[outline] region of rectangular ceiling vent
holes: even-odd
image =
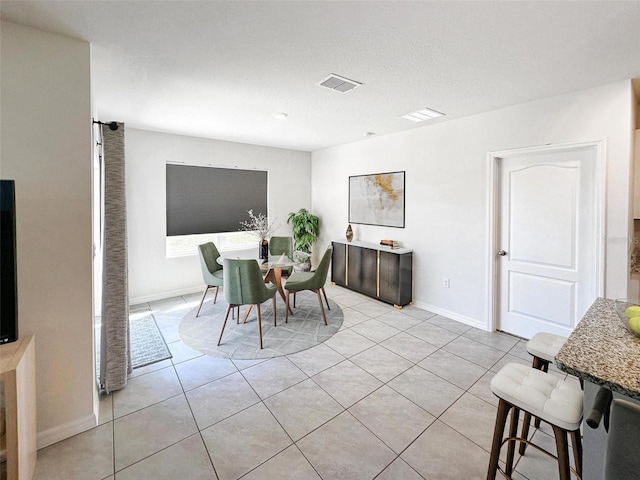
[[[362,85],[363,84],[334,74],[332,74],[320,81],[317,85],[342,93],[346,93]]]
[[[419,110],[400,116],[402,118],[415,122],[420,122],[432,119],[444,115],[443,113],[439,112],[426,108]]]

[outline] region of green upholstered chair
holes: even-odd
[[[261,313],[260,305],[271,297],[273,301],[273,312],[274,326],[276,326],[276,296],[277,288],[272,285],[265,285],[261,270],[256,260],[252,259],[233,259],[225,258],[223,271],[224,275],[224,292],[225,298],[228,304],[218,343],[220,345],[226,323],[230,312],[234,308],[243,305],[255,305],[257,310],[257,320],[260,342],[260,348],[263,348],[262,336]],[[246,314],[244,320],[246,323]]]
[[[272,236],[269,241],[269,255],[280,255],[284,254],[291,258],[293,254],[293,238],[286,236]],[[282,275],[286,276],[290,275],[292,271],[292,267],[282,267]]]
[[[214,243],[209,242],[204,244],[198,245],[198,249],[203,279],[206,286],[197,312],[196,317],[199,315],[201,309],[207,293],[209,289],[215,287],[216,289],[214,299],[214,304],[216,303],[219,287],[224,286],[223,273],[223,266],[218,263],[217,260],[220,256],[219,252]]]
[[[288,321],[289,304],[290,294],[294,292],[294,309],[295,307],[295,293],[299,291],[310,290],[317,294],[325,325],[327,324],[326,317],[320,292],[322,292],[328,309],[330,309],[324,287],[326,281],[332,253],[332,247],[328,247],[316,269],[309,272],[294,272],[287,281],[284,287],[286,291],[286,311],[285,322]]]

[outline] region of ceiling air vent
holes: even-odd
[[[334,74],[332,74],[327,77],[319,82],[317,85],[342,93],[346,93],[363,84]]]

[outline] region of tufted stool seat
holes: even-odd
[[[532,367],[548,373],[549,364],[554,362],[555,357],[568,338],[545,332],[538,332],[527,343],[526,348],[528,353],[533,356]],[[531,414],[525,414],[523,425],[522,437],[527,439],[531,418]],[[526,448],[526,443],[521,443],[519,450],[519,454],[524,455]],[[537,417],[534,423],[536,428],[540,428],[540,421]],[[580,380],[582,387],[582,380]]]
[[[526,346],[527,352],[533,356],[535,363],[536,358],[548,364],[553,362],[556,355],[567,339],[568,338],[544,332],[541,332],[536,334],[528,341]],[[535,364],[533,368],[537,368]]]
[[[519,414],[520,410],[534,416],[551,425],[555,436],[559,468],[560,480],[569,480],[570,474],[567,434],[571,434],[577,476],[581,475],[582,454],[580,432],[583,408],[583,392],[575,383],[564,380],[534,368],[516,363],[509,363],[500,370],[491,381],[491,390],[499,398],[499,402],[487,479],[494,479],[499,468],[498,461],[501,447],[506,441],[508,445],[506,464],[504,472],[509,479],[513,469],[513,461],[516,440],[544,450],[523,438],[516,437]],[[509,435],[503,440],[503,433],[509,410],[512,411]]]

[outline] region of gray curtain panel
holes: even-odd
[[[100,383],[102,388],[108,392],[121,389],[126,385],[128,374],[132,372],[130,349],[127,245],[126,204],[125,163],[124,145],[125,129],[123,123],[118,123],[118,129],[113,131],[106,125],[101,125],[103,156],[103,267],[103,280],[100,347]]]

